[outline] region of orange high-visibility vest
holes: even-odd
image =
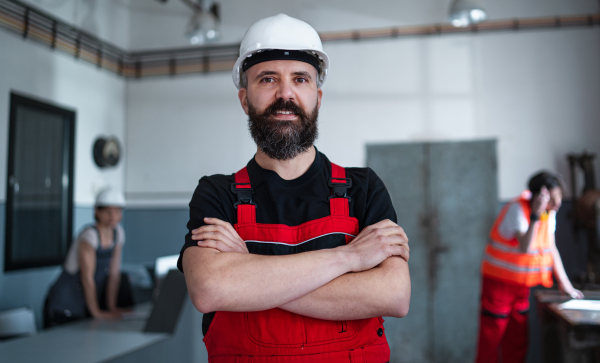
[[[545,211],[540,217],[540,220],[536,227],[530,251],[526,252],[519,251],[519,241],[515,238],[507,239],[499,233],[499,227],[511,205],[515,203],[519,203],[529,223],[530,223],[531,208],[529,203],[531,192],[525,191],[517,198],[506,204],[495,221],[490,233],[491,239],[485,249],[482,267],[483,276],[515,284],[531,287],[541,285],[550,288],[553,284],[552,274],[553,266],[550,233],[548,229],[548,215]]]

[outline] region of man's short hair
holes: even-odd
[[[528,187],[533,195],[540,193],[541,189],[545,186],[549,190],[553,188],[558,187],[564,190],[564,182],[563,178],[560,174],[547,171],[543,170],[531,177],[528,183]]]
[[[244,71],[242,71],[240,77],[240,88],[245,88],[247,89],[248,84],[247,73]]]

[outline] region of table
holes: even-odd
[[[557,307],[561,303],[571,299],[563,296],[556,290],[540,290],[535,292],[535,296],[540,314],[542,330],[543,362],[554,363],[587,363],[600,362],[600,312],[580,310],[562,310]],[[600,300],[600,291],[594,291],[584,290],[583,292],[587,299]]]
[[[104,321],[87,319],[67,324],[43,331],[33,336],[0,342],[0,361],[9,363],[16,362],[72,363],[99,362],[107,361],[168,339],[171,335],[164,333],[144,333],[143,329],[149,312],[152,306],[149,302],[136,307],[137,316],[130,317],[119,321]]]

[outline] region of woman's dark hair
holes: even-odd
[[[535,195],[539,193],[544,186],[549,190],[553,188],[558,187],[564,190],[564,184],[562,176],[560,174],[547,171],[541,171],[530,178],[528,183],[528,187],[532,194]]]
[[[99,222],[99,218],[97,216],[97,212],[107,207],[101,206],[96,206],[94,210],[94,218],[96,222]]]

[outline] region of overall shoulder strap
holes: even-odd
[[[102,247],[102,241],[101,237],[100,232],[96,225],[91,225],[88,227],[85,228],[91,228],[96,232],[98,240],[98,244],[96,248],[96,251],[100,250]]]
[[[249,175],[246,167],[244,167],[235,174],[235,183],[232,183],[231,188],[232,192],[237,195],[237,202],[234,203],[234,208],[237,209],[237,223],[256,223],[256,205],[252,200],[253,191],[251,185]]]
[[[346,173],[344,168],[333,163],[331,163],[332,170],[330,179],[328,184],[331,189],[331,195],[329,198],[331,215],[344,216],[349,216],[349,205],[350,197],[347,196],[347,189],[352,186],[352,181],[350,178],[346,178]]]

